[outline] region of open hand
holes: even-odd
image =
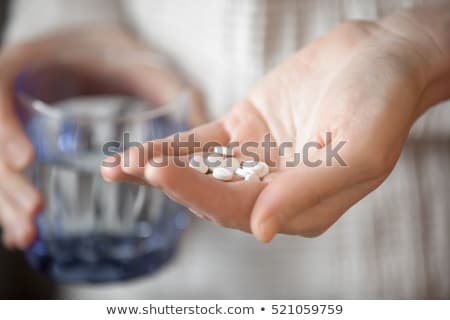
[[[416,38],[407,39],[403,34],[421,35],[422,30],[400,15],[377,23],[360,21],[344,23],[292,56],[262,79],[249,94],[221,119],[179,134],[180,141],[187,141],[191,134],[200,145],[193,151],[200,152],[207,143],[216,142],[220,144],[258,142],[256,150],[260,159],[272,163],[270,173],[260,182],[235,181],[224,182],[175,163],[188,161],[188,150],[174,148],[164,149],[162,144],[174,141],[174,136],[152,142],[151,152],[145,152],[145,165],[139,162],[139,148],[131,148],[121,156],[129,156],[129,166],[122,165],[111,168],[102,167],[103,176],[110,181],[131,181],[155,186],[199,215],[224,226],[251,232],[261,241],[268,242],[278,233],[292,234],[310,237],[320,235],[353,205],[381,184],[394,167],[413,123],[434,101],[428,90],[437,62],[424,48],[433,52],[435,44],[415,42]],[[277,146],[268,154],[261,145],[267,135]],[[297,153],[304,160],[305,145],[316,146],[308,149],[307,160],[290,166]],[[166,158],[167,165],[159,168],[150,163],[157,158]],[[293,147],[280,154],[279,145],[290,141]],[[330,158],[330,151],[338,147],[339,157]],[[241,149],[240,157],[246,158]]]

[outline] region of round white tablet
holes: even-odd
[[[215,154],[209,154],[207,158],[206,164],[208,165],[211,170],[217,167],[223,167],[223,163],[224,159],[222,155],[221,154],[217,154],[213,153]]]
[[[213,173],[212,174],[214,178],[220,180],[227,181],[231,180],[233,176],[233,172],[226,168],[218,167],[213,169]]]
[[[214,153],[220,154],[224,156],[233,156],[233,149],[229,147],[225,146],[215,146],[213,150],[214,150]]]
[[[268,174],[270,170],[268,165],[264,162],[258,162],[258,163],[256,167],[256,172],[258,175],[258,176],[262,178]]]
[[[242,168],[248,172],[252,172],[256,174],[261,178],[268,174],[270,170],[269,171],[269,166],[264,162],[260,162],[249,160],[243,162],[243,164]]]
[[[248,174],[245,178],[246,181],[253,181],[258,182],[260,181],[260,177],[256,174],[254,173],[250,173],[252,174]]]
[[[235,174],[243,178],[244,178],[248,175],[253,173],[249,171],[242,168],[238,168],[235,170]]]
[[[204,158],[200,155],[195,155],[190,159],[189,163],[189,167],[190,167],[202,173],[207,173],[209,169],[209,168],[204,161]]]
[[[222,167],[229,169],[234,172],[236,170],[239,168],[240,168],[240,160],[236,158],[232,157],[227,158],[223,159]]]

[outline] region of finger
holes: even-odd
[[[360,173],[358,168],[353,166],[350,155],[350,150],[344,150],[341,154],[342,158],[348,161],[346,166],[338,165],[326,166],[326,151],[324,147],[315,154],[316,160],[322,160],[322,165],[315,167],[303,165],[296,168],[288,168],[281,172],[263,191],[256,202],[252,215],[251,220],[252,231],[259,240],[263,242],[267,242],[271,240],[277,232],[279,232],[282,224],[298,214],[318,205],[328,197],[353,185],[359,184],[366,180],[364,175]]]
[[[27,247],[35,236],[34,217],[42,205],[42,200],[40,195],[36,189],[20,174],[12,171],[4,165],[0,163],[0,178],[2,182],[0,185],[0,224],[3,225],[5,245],[14,246],[23,249]]]
[[[104,173],[113,179],[119,178],[112,181],[123,181],[119,179],[129,176],[137,177],[141,179],[145,177],[145,166],[150,159],[163,155],[167,156],[180,155],[184,155],[195,152],[201,151],[209,145],[227,145],[229,136],[221,121],[215,121],[200,126],[191,130],[175,134],[165,138],[148,142],[139,147],[135,146],[127,150],[120,155],[120,166],[113,167],[105,170]]]
[[[341,217],[344,213],[360,200],[376,188],[382,181],[375,179],[358,184],[325,199],[315,206],[302,212],[300,212],[289,220],[283,221],[280,225],[280,232],[288,234],[301,235],[307,237],[314,237],[323,233]]]
[[[3,228],[3,240],[5,245],[9,248],[18,247],[16,248],[25,249],[30,244],[35,237],[36,233],[35,227],[33,221],[27,213],[20,211],[21,209],[16,206],[15,203],[11,202],[4,194],[0,193],[0,222]]]
[[[39,192],[36,189],[22,174],[12,171],[7,167],[0,163],[0,178],[2,182],[0,185],[0,192],[9,202],[13,203],[15,208],[20,212],[26,213],[29,218],[33,220],[33,215],[36,214],[42,204],[42,199]]]
[[[11,91],[4,88],[0,88],[0,143],[3,147],[3,149],[0,153],[0,158],[5,163],[12,168],[19,170],[23,169],[32,162],[34,154],[33,147],[26,136],[14,110],[12,102]]]
[[[147,185],[147,183],[144,179],[130,175],[124,172],[121,167],[119,162],[120,160],[120,155],[117,161],[115,157],[107,157],[102,163],[101,169],[101,173],[105,181],[110,182],[114,182],[125,181],[129,182],[143,185]]]
[[[150,163],[146,166],[145,175],[146,181],[150,184],[161,189],[171,198],[194,211],[223,226],[239,229],[248,232],[250,229],[249,221],[251,210],[259,194],[266,184],[264,182],[234,181],[227,182],[216,180],[210,175],[202,174],[195,170],[187,166],[187,156],[169,156],[165,166],[157,167]],[[159,161],[163,161],[161,157]]]

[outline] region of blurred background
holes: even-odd
[[[20,252],[10,252],[0,247],[0,299],[37,299],[59,298],[82,299],[256,299],[260,298],[281,299],[450,299],[450,133],[448,123],[441,120],[450,118],[450,110],[448,104],[433,109],[415,125],[414,129],[395,170],[383,185],[354,207],[323,236],[313,239],[279,236],[269,245],[261,245],[251,236],[237,231],[221,228],[193,217],[181,240],[175,258],[161,270],[153,275],[126,282],[103,285],[57,284],[30,269]],[[147,34],[139,29],[139,24],[145,24],[146,20],[138,15],[141,1],[128,1],[126,6],[120,1],[4,1],[0,1],[0,16],[4,43],[15,42],[63,25],[119,20],[129,29],[155,40],[157,33],[161,33],[160,41],[153,41],[166,52],[172,51],[171,44],[183,40],[171,38],[161,26],[169,21],[171,12],[180,20],[171,27],[182,29],[189,25],[194,33],[205,32],[182,38],[198,40],[211,38],[228,43],[228,38],[241,32],[250,36],[233,44],[243,75],[234,78],[220,77],[222,82],[211,84],[211,76],[203,80],[199,74],[219,73],[211,65],[203,66],[199,63],[181,69],[189,76],[192,69],[199,69],[191,75],[211,93],[206,97],[207,103],[220,105],[216,110],[218,115],[242,94],[250,83],[292,51],[311,39],[323,33],[339,21],[349,18],[371,18],[390,12],[395,6],[386,1],[369,1],[367,6],[357,6],[362,2],[348,1],[278,1],[284,6],[277,6],[275,1],[228,1],[226,6],[217,8],[219,12],[227,11],[227,20],[221,21],[228,28],[225,34],[204,30],[187,18],[191,10],[186,2],[171,1],[172,5],[164,4],[149,6],[148,11],[157,23],[158,8],[168,20],[161,19],[160,29]],[[291,13],[300,15],[305,8],[310,8],[309,20],[283,19],[256,39],[278,39],[285,29],[296,29],[297,42],[285,42],[282,53],[272,54],[270,50],[262,52],[265,60],[249,61],[244,59],[260,52],[251,46],[261,47],[242,22],[259,15],[263,9],[267,16]],[[207,42],[211,57],[224,47],[219,43]],[[186,56],[194,46],[192,43],[182,42]],[[415,1],[395,1],[398,7],[410,5]],[[326,20],[324,24],[315,24],[314,15]],[[69,19],[60,12],[72,12]],[[331,8],[325,15],[321,6]],[[244,70],[246,65],[251,65],[253,70]],[[230,93],[219,97],[213,93]],[[212,57],[196,59],[210,61]],[[200,5],[210,8],[203,0]]]

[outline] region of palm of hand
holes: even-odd
[[[275,164],[262,182],[241,181],[225,183],[191,170],[171,164],[163,169],[148,165],[144,168],[139,168],[130,149],[131,166],[103,170],[104,176],[111,181],[130,180],[150,184],[160,188],[170,196],[199,214],[224,226],[253,232],[261,241],[270,241],[276,233],[282,233],[312,236],[321,234],[355,203],[381,184],[393,168],[416,115],[413,108],[418,103],[421,84],[412,77],[408,63],[395,53],[405,45],[400,42],[384,47],[374,26],[364,23],[351,23],[342,26],[300,51],[266,76],[243,101],[221,120],[206,124],[182,135],[186,138],[191,132],[202,145],[213,140],[222,144],[235,143],[258,142],[257,154],[262,158]],[[293,166],[287,164],[298,152],[302,156],[304,146],[311,141],[321,148],[309,149],[308,158],[309,162],[322,161],[319,166],[309,166],[304,163]],[[270,160],[260,144],[268,133],[277,146],[286,141],[294,145],[281,156],[278,148],[271,148]],[[347,166],[335,162],[327,163],[327,146],[345,142],[340,154]],[[187,155],[171,155],[185,159]]]

